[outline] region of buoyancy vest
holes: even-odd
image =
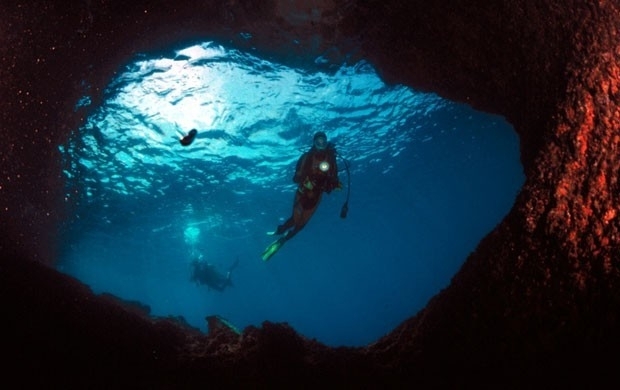
[[[302,156],[298,163],[294,179],[294,181],[302,185],[307,178],[314,182],[317,187],[322,190],[326,188],[330,184],[338,182],[337,175],[337,169],[335,155],[335,149],[329,146],[326,150],[320,151],[313,148]]]

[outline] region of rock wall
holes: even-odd
[[[40,383],[74,383],[107,385],[136,384],[164,387],[203,383],[317,385],[328,383],[365,386],[414,384],[451,387],[465,385],[516,387],[534,384],[592,386],[614,379],[620,310],[618,186],[620,135],[620,1],[601,0],[510,0],[499,2],[393,0],[341,1],[153,1],[87,0],[76,2],[34,0],[0,4],[0,152],[0,251],[0,294],[5,320],[6,353],[13,356],[7,372],[28,368],[39,372]],[[371,62],[386,80],[430,91],[506,117],[519,135],[527,179],[508,217],[481,242],[446,289],[433,298],[425,309],[367,348],[331,349],[302,338],[285,325],[269,324],[246,330],[241,338],[221,330],[205,337],[174,323],[145,318],[88,290],[43,265],[54,263],[54,236],[65,212],[58,147],[88,114],[88,108],[76,109],[74,103],[87,93],[96,105],[106,84],[120,66],[139,52],[165,50],[174,44],[201,39],[208,36],[299,66],[322,67],[363,58]]]

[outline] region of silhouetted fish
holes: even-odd
[[[195,129],[193,129],[189,131],[189,133],[180,140],[181,145],[186,146],[190,145],[194,140],[196,136],[197,132],[197,130]]]

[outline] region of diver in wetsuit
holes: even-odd
[[[294,198],[292,214],[289,219],[277,228],[271,235],[284,235],[266,248],[262,255],[262,260],[267,261],[280,249],[285,242],[297,234],[308,222],[316,210],[321,199],[323,192],[330,193],[335,189],[341,189],[342,185],[338,178],[338,170],[336,162],[336,151],[332,144],[328,143],[326,133],[318,132],[314,135],[312,148],[300,157],[297,163],[293,180],[298,185]]]
[[[231,266],[225,275],[217,271],[216,266],[205,261],[195,260],[191,263],[192,268],[192,272],[190,280],[198,284],[207,285],[211,289],[222,292],[228,287],[232,287],[231,275],[232,271],[238,264],[238,258]]]

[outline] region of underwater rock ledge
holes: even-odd
[[[500,383],[505,387],[527,384],[580,387],[619,382],[613,371],[618,364],[620,296],[619,182],[620,164],[620,7],[619,1],[556,0],[538,1],[510,0],[487,6],[465,1],[347,1],[318,1],[313,9],[300,1],[123,1],[67,2],[34,0],[24,4],[0,5],[0,122],[2,131],[0,193],[0,253],[0,301],[4,310],[6,352],[11,357],[6,372],[38,372],[19,381],[42,384],[152,385],[159,387],[199,384],[356,384],[362,386],[406,384],[445,386]],[[328,66],[314,63],[318,55],[335,62],[364,58],[370,61],[386,80],[429,91],[507,117],[519,135],[526,181],[509,214],[480,244],[446,288],[431,300],[426,308],[366,348],[329,348],[304,338],[283,323],[247,328],[239,338],[223,331],[205,336],[172,320],[150,318],[94,294],[85,286],[53,270],[55,232],[63,214],[61,168],[56,148],[89,113],[72,107],[83,94],[90,94],[96,106],[109,77],[136,52],[164,49],[175,43],[207,36],[256,50],[289,63]]]

